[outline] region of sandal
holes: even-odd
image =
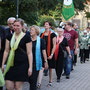
[[[40,89],[41,85],[42,84],[38,83],[37,88]]]
[[[52,86],[52,82],[49,82],[47,86]]]

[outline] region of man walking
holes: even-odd
[[[69,58],[69,54],[67,55],[67,59],[65,64],[66,68],[65,72],[66,70],[66,79],[69,79],[70,77],[70,75],[72,63],[73,54],[77,55],[75,54],[77,54],[78,42],[78,35],[76,31],[74,30],[72,30],[72,23],[70,22],[66,22],[65,27],[64,33],[64,37],[67,39],[69,47],[70,47],[70,51],[71,51],[72,58]],[[75,45],[75,51],[74,48],[74,43]],[[74,50],[74,51],[73,52],[73,50]]]

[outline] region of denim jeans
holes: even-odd
[[[70,75],[72,63],[73,55],[73,50],[71,50],[71,54],[72,58],[70,60],[69,55],[68,53],[67,58],[65,65],[66,63],[66,75]]]

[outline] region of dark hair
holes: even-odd
[[[46,22],[48,22],[51,27],[52,25],[52,23],[48,21],[46,21],[42,24],[45,25]]]
[[[90,27],[87,27],[87,29],[90,29]]]
[[[66,22],[67,24],[68,25],[72,27],[72,23],[70,22]]]
[[[20,22],[20,23],[23,27],[24,23],[24,20],[20,18],[17,19],[13,22],[15,23],[16,22]]]
[[[75,24],[72,23],[72,26],[73,28]]]

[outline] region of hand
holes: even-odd
[[[44,63],[45,67],[45,70],[49,69],[48,68],[48,63],[46,62]]]
[[[32,69],[30,67],[28,70],[28,76],[31,76],[32,74]]]
[[[4,66],[3,64],[1,68],[2,72],[4,72]]]
[[[75,49],[74,54],[77,55],[77,50],[76,51]]]
[[[52,59],[53,55],[51,54],[48,58],[48,59]]]
[[[71,60],[72,57],[70,53],[69,57]]]

